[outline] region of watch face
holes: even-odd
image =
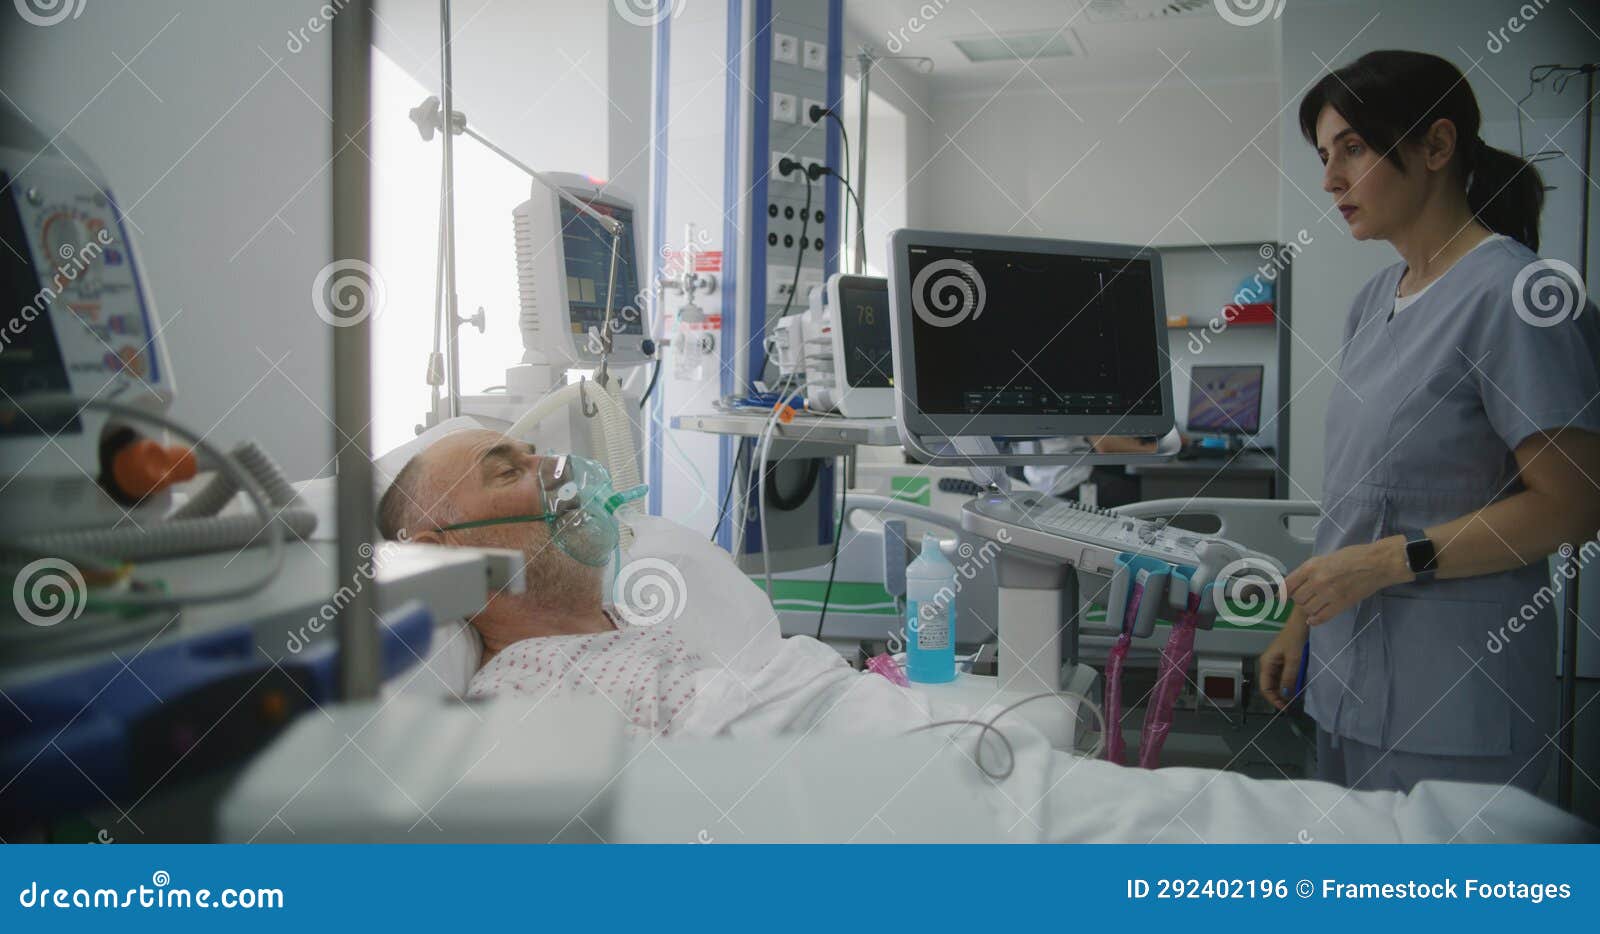
[[[1407,562],[1411,572],[1419,574],[1434,571],[1435,549],[1431,539],[1422,538],[1414,540],[1408,541],[1406,545]]]

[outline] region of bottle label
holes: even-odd
[[[946,607],[938,601],[926,603],[917,603],[915,611],[916,645],[919,650],[942,650],[950,647],[954,610],[953,606]]]

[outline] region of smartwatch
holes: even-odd
[[[1437,570],[1437,554],[1434,542],[1423,532],[1419,530],[1404,533],[1406,541],[1405,546],[1405,555],[1408,568],[1416,577],[1416,582],[1423,583],[1431,582],[1434,578]]]

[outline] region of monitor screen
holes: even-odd
[[[1259,431],[1264,367],[1257,365],[1232,366],[1192,366],[1187,426],[1189,430],[1238,434],[1252,434]]]
[[[601,327],[605,317],[613,238],[593,219],[563,199],[560,206],[569,313],[573,335],[582,335]],[[643,335],[643,314],[638,301],[638,276],[635,267],[633,210],[597,201],[590,203],[597,212],[622,222],[624,228],[620,242],[616,273],[616,300],[612,308],[614,334]]]
[[[838,283],[839,307],[836,311],[837,323],[841,330],[844,353],[844,374],[847,385],[859,388],[893,388],[891,325],[887,283],[884,279],[856,276],[842,276]]]
[[[0,251],[0,342],[0,388],[10,400],[33,393],[69,391],[69,377],[54,328],[50,307],[57,294],[43,284],[33,260],[33,247],[24,234],[23,222],[14,198],[23,195],[4,173],[0,173],[0,240],[6,248]],[[78,430],[79,424],[72,412],[40,413],[27,417],[14,412],[0,412],[0,435],[54,434],[68,428]]]
[[[1169,370],[1162,353],[1165,335],[1157,332],[1156,286],[1148,258],[973,248],[910,241],[905,254],[914,346],[917,405],[927,416],[1163,416],[1163,378]]]

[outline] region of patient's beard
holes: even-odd
[[[486,607],[471,620],[483,638],[488,656],[517,641],[537,637],[604,632],[614,628],[602,609],[601,582],[604,569],[589,567],[573,559],[553,543],[543,527],[524,528],[519,536],[512,527],[497,529],[485,529],[487,541],[473,541],[474,545],[517,549],[523,551],[525,590],[521,593],[502,592],[492,597]]]

